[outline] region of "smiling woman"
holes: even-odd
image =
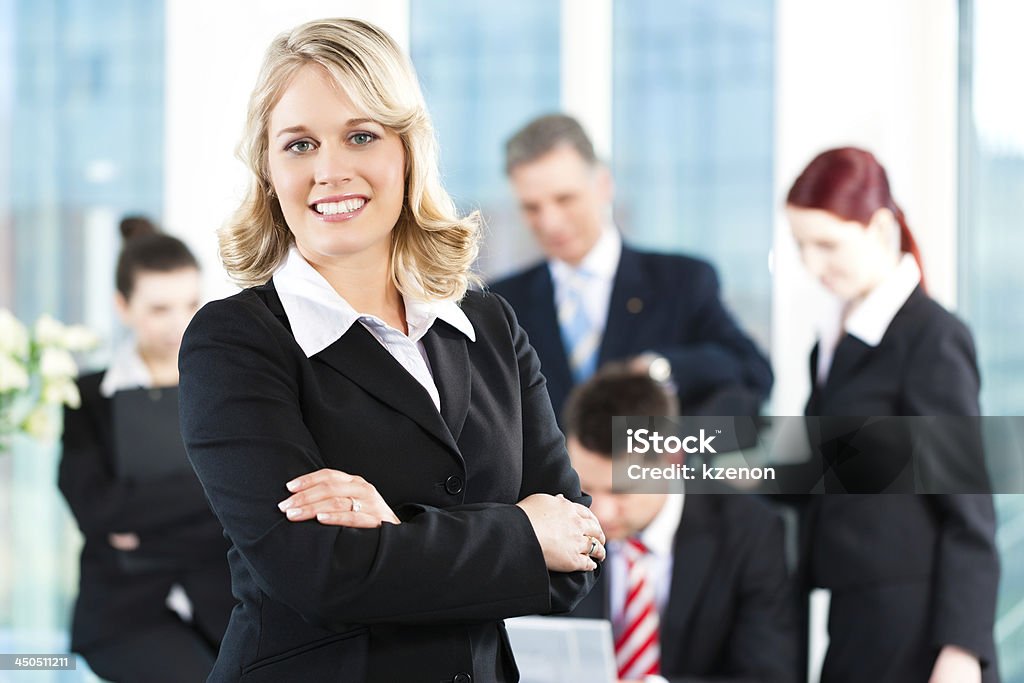
[[[232,544],[233,590],[239,601],[210,681],[335,680],[342,670],[349,681],[518,681],[502,618],[571,609],[592,587],[605,539],[566,455],[535,353],[506,302],[494,295],[469,290],[478,237],[478,216],[459,217],[439,180],[432,126],[411,67],[390,37],[365,21],[340,19],[311,22],[281,36],[271,46],[252,97],[242,153],[254,176],[249,192],[233,221],[221,232],[221,255],[228,272],[248,289],[202,308],[186,333],[180,358],[182,430],[189,457]]]

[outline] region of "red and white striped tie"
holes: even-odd
[[[627,571],[627,590],[622,617],[618,622],[615,650],[619,679],[638,680],[660,671],[659,615],[656,607],[654,590],[648,579],[643,558],[649,552],[646,546],[636,538],[629,538],[623,545]]]

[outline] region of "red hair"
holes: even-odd
[[[892,212],[900,227],[900,250],[913,256],[921,272],[921,283],[924,288],[924,273],[920,252],[903,212],[893,199],[885,170],[871,152],[853,147],[843,147],[824,151],[814,158],[795,181],[786,198],[787,204],[800,208],[824,210],[844,220],[858,222],[866,227],[877,210],[884,208]]]

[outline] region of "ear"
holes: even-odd
[[[614,183],[612,175],[609,168],[601,162],[596,169],[596,185],[599,197],[609,205],[613,202],[614,196]]]
[[[873,213],[867,228],[868,232],[888,251],[898,254],[900,250],[901,238],[899,225],[892,211],[887,208],[880,208]]]
[[[114,300],[115,308],[122,323],[128,326],[129,310],[128,301],[120,291],[116,291],[114,295]]]

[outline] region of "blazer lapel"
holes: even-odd
[[[644,279],[644,272],[637,252],[623,245],[611,292],[607,320],[599,351],[599,366],[609,360],[630,355],[629,347],[638,317],[653,298]]]
[[[668,605],[665,610],[661,627],[661,642],[669,645],[662,648],[662,669],[672,670],[678,666],[673,660],[686,655],[678,646],[683,639],[698,598],[704,591],[704,585],[717,550],[718,542],[709,523],[708,501],[712,496],[690,495],[685,498],[684,510],[674,544],[674,557]]]
[[[440,395],[441,405],[441,415],[455,442],[459,439],[469,411],[471,390],[471,370],[466,338],[463,334],[446,323],[438,320],[422,339],[431,365],[432,373]]]
[[[846,333],[841,339],[836,348],[823,389],[823,393],[827,393],[830,388],[836,386],[843,386],[856,371],[869,354],[872,349],[869,345]]]
[[[357,323],[352,325],[346,333],[331,345],[313,357],[323,362],[358,385],[368,393],[413,419],[425,430],[451,449],[454,454],[461,458],[460,451],[448,427],[436,409],[428,393],[386,350],[363,325]]]

